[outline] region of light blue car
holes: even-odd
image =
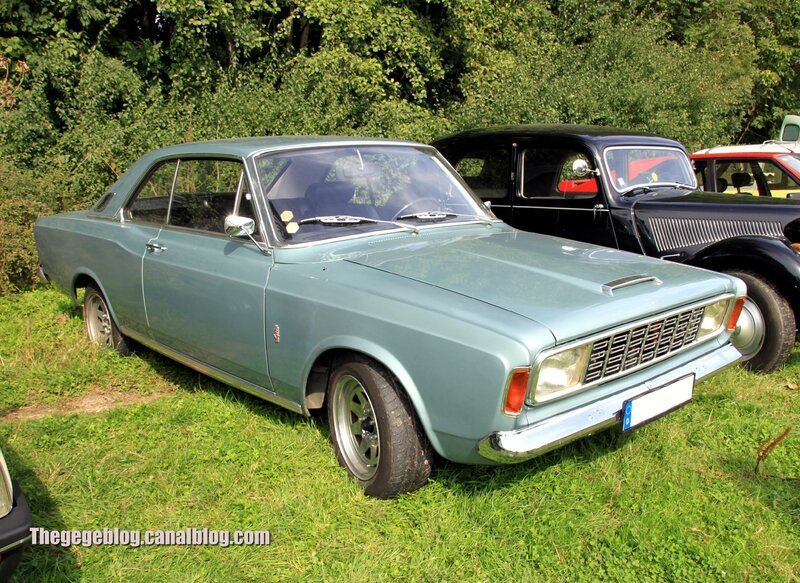
[[[41,218],[34,228],[44,277],[76,297],[82,287],[85,325],[90,340],[127,353],[130,338],[210,376],[302,414],[325,407],[338,460],[372,497],[390,497],[419,488],[429,477],[433,452],[460,463],[510,463],[522,461],[604,428],[630,430],[690,401],[695,382],[737,361],[741,355],[728,342],[746,291],[741,281],[725,275],[568,240],[520,232],[496,219],[433,148],[415,143],[372,139],[278,137],[194,143],[164,148],[144,155],[89,210]]]

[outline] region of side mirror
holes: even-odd
[[[225,218],[224,225],[225,233],[230,237],[234,238],[250,236],[255,232],[255,223],[254,219],[235,215],[230,215]]]
[[[790,199],[800,200],[800,192],[792,192],[794,193],[789,193],[787,194],[787,198]]]
[[[572,164],[572,170],[573,174],[581,178],[590,175],[595,175],[599,173],[597,171],[590,168],[588,163],[584,158],[579,158],[574,160]]]
[[[486,208],[490,210],[491,210],[491,201],[489,200],[487,200],[483,202],[483,203],[485,207]],[[798,194],[800,194],[799,192]]]

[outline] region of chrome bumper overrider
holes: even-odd
[[[585,436],[621,423],[621,410],[625,401],[693,373],[698,381],[740,360],[741,355],[732,345],[726,345],[692,361],[644,383],[589,404],[570,410],[527,427],[516,430],[495,432],[482,439],[478,448],[480,455],[495,462],[516,463],[535,457]]]

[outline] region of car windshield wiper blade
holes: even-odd
[[[300,220],[298,224],[320,224],[326,226],[349,226],[368,223],[379,224],[386,224],[401,228],[410,231],[415,234],[418,234],[418,229],[410,225],[394,221],[390,221],[373,218],[350,215],[327,215],[323,216],[311,217]]]
[[[467,218],[477,220],[485,224],[491,224],[492,220],[488,217],[477,215],[463,214],[446,211],[426,211],[422,212],[405,214],[397,217],[398,220],[414,220],[434,222],[441,221],[451,218],[458,218],[456,217]]]
[[[639,185],[632,187],[625,191],[621,193],[621,196],[625,197],[637,195],[642,194],[647,194],[653,192],[652,187],[644,185]]]
[[[375,223],[380,222],[376,219],[349,215],[327,215],[323,216],[311,217],[300,220],[298,224],[317,224],[338,226],[341,225],[348,225],[364,223]]]

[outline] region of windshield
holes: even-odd
[[[369,146],[326,147],[279,152],[262,156],[255,160],[259,178],[271,210],[278,235],[289,244],[312,242],[390,229],[404,228],[412,231],[445,223],[488,221],[494,218],[477,199],[472,196],[453,173],[430,150],[409,146],[367,145]]]
[[[800,155],[794,154],[787,154],[783,155],[779,155],[778,159],[794,173],[796,177],[800,177]]]
[[[696,188],[696,180],[687,155],[681,150],[676,148],[641,146],[634,147],[617,147],[609,148],[603,153],[607,172],[614,187],[619,193],[628,192],[638,187],[668,186],[681,185]]]

